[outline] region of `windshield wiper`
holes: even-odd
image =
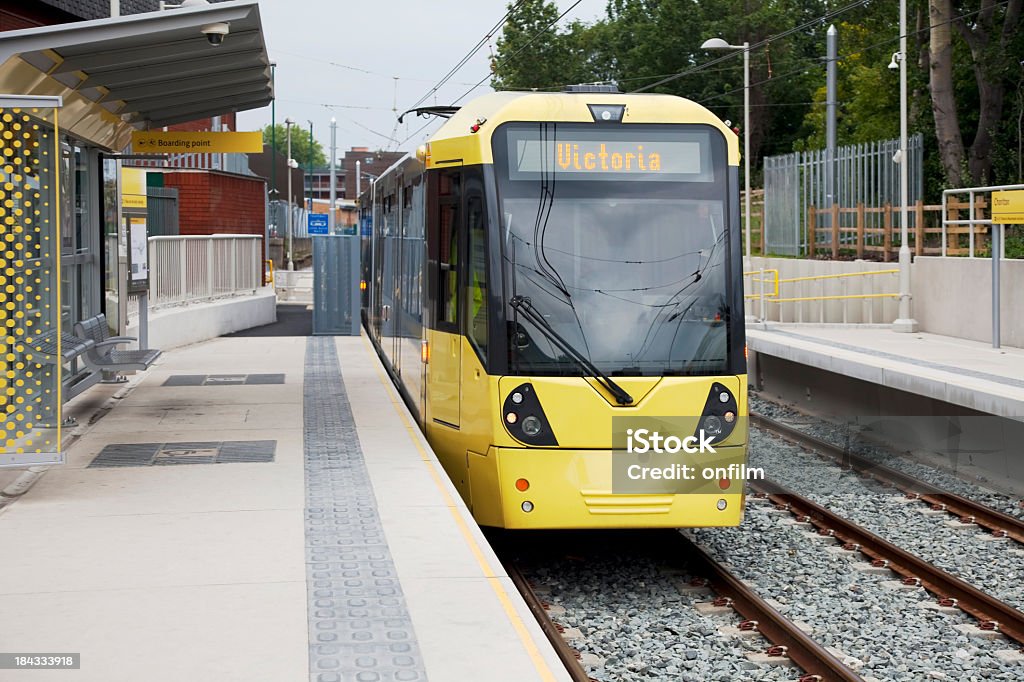
[[[612,393],[620,405],[631,405],[634,401],[633,397],[596,366],[556,332],[547,321],[534,308],[529,298],[517,295],[511,298],[509,304],[541,331],[572,360],[586,372],[594,376],[608,391]]]

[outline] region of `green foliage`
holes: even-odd
[[[292,126],[291,140],[292,156],[302,168],[310,168],[310,136],[309,129],[296,126]],[[287,155],[287,126],[278,123],[275,130],[273,142],[276,150],[283,155]],[[327,157],[320,143],[313,139],[312,158],[312,168],[323,167],[327,165]],[[263,140],[264,144],[270,145],[272,141],[271,130],[272,126],[268,125],[263,128]]]
[[[615,81],[626,92],[648,87],[668,75],[687,73],[649,90],[682,96],[701,103],[737,127],[743,124],[743,55],[700,49],[704,40],[719,36],[731,44],[756,44],[850,3],[844,0],[609,0],[605,16],[593,23],[554,23],[560,12],[554,1],[526,0],[506,25],[499,44],[492,84],[496,89],[559,89],[569,83]],[[821,22],[750,51],[752,167],[759,168],[764,156],[825,146],[825,52],[827,24]],[[893,52],[898,51],[898,10],[892,0],[873,0],[835,19],[839,35],[837,139],[841,146],[899,136],[899,74],[887,68]],[[1017,117],[1024,121],[1024,31],[1011,31],[1008,49],[997,44],[1006,10],[1001,2],[978,63],[960,31],[954,32],[954,89],[965,146],[972,144],[979,120],[978,70],[1004,83],[1006,89],[1000,125],[993,132],[993,183],[1019,182],[1021,140]],[[939,158],[929,86],[929,0],[908,0],[908,62],[909,131],[925,133],[925,199],[936,201],[945,183]],[[981,0],[953,0],[955,15],[976,12],[985,3]],[[699,67],[722,57],[723,61],[705,68]]]
[[[560,29],[555,23],[560,13],[556,3],[541,0],[526,0],[504,26],[502,37],[497,42],[496,68],[492,82],[494,89],[513,90],[546,89],[579,79],[593,67],[588,50],[594,49],[587,35],[588,27],[581,23],[571,24],[567,30]]]

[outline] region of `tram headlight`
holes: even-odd
[[[531,447],[546,446],[558,446],[557,439],[534,388],[530,383],[522,383],[511,390],[506,396],[503,402],[501,416],[506,431],[519,442]]]
[[[709,437],[713,444],[721,443],[729,438],[739,422],[739,415],[737,399],[729,389],[719,381],[713,381],[710,388],[704,407],[698,419],[694,435],[698,437],[703,433],[704,437]]]
[[[521,427],[524,434],[531,437],[537,436],[542,431],[542,424],[540,419],[532,414],[523,419]]]
[[[722,420],[717,416],[711,415],[704,418],[702,424],[704,432],[708,435],[717,436],[722,433]]]

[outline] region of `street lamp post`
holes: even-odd
[[[701,46],[702,49],[719,49],[742,50],[744,58],[744,152],[745,206],[745,253],[748,268],[751,255],[751,198],[750,175],[750,79],[749,56],[749,42],[745,41],[742,45],[731,45],[719,37],[706,40]],[[764,227],[762,218],[762,232]]]
[[[898,317],[892,325],[895,332],[917,332],[917,322],[911,316],[911,256],[908,241],[908,161],[907,61],[906,14],[907,16],[906,0],[900,0],[899,32],[900,44],[899,59],[900,83],[900,141],[899,162],[901,202],[900,208],[901,224],[900,230],[901,242],[899,253],[899,304]]]
[[[336,118],[332,118],[330,124],[331,137],[330,156],[330,203],[328,215],[329,219],[329,231],[331,235],[335,234],[336,220],[335,216],[336,204],[336,158]]]
[[[307,120],[309,127],[309,148],[307,158],[307,165],[309,177],[309,212],[313,213],[313,184],[314,180],[312,159],[313,161],[313,123],[311,120]]]
[[[271,166],[270,170],[271,178],[271,188],[270,192],[272,199],[277,199],[276,180],[276,164],[274,160],[277,152],[276,147],[276,91],[275,95],[271,102],[272,126],[271,124],[271,151],[270,155],[271,161]],[[271,89],[274,90],[276,71],[276,63],[271,61]]]
[[[290,117],[285,120],[287,135],[287,172],[288,176],[286,209],[287,215],[287,262],[288,270],[294,270],[294,266],[292,254],[292,237],[293,229],[292,224],[293,220],[291,203],[292,199],[292,172],[295,162],[291,156],[291,128],[295,123]]]

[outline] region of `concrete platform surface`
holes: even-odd
[[[768,325],[747,324],[748,348],[753,351],[968,408],[989,414],[1021,420],[1024,416],[1024,349],[1012,348],[993,349],[990,344],[927,333],[897,333],[888,328],[852,325],[809,325],[768,323]]]
[[[0,682],[64,680],[173,682],[394,680],[475,681],[568,680],[566,673],[413,422],[365,338],[221,338],[165,353],[157,365],[117,390],[101,388],[98,400],[77,409],[82,426],[69,433],[68,464],[50,469],[28,493],[0,511],[0,651],[81,653],[81,670],[0,671]],[[283,384],[162,385],[172,376],[283,374]]]

